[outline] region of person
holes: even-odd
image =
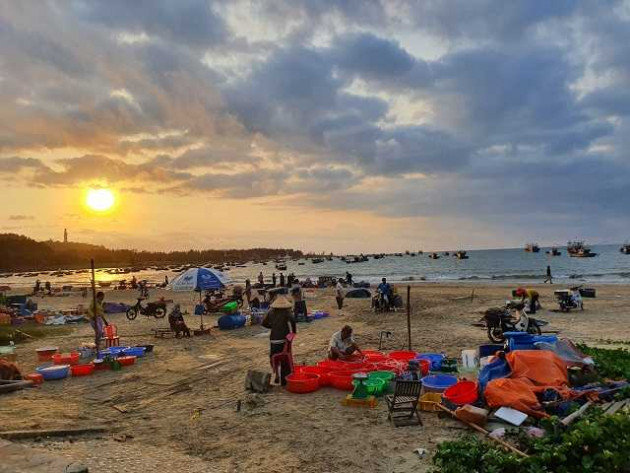
[[[242,286],[239,285],[235,285],[233,289],[233,299],[236,300],[239,308],[242,307],[244,301],[243,300],[243,293],[244,291]]]
[[[307,313],[306,304],[303,297],[302,287],[296,279],[295,282],[291,289],[291,295],[293,299],[294,305],[294,315],[296,319],[300,316],[306,317]]]
[[[352,336],[353,330],[349,325],[345,325],[341,330],[333,334],[330,341],[328,351],[328,357],[333,360],[343,359],[357,352],[363,354]]]
[[[41,290],[41,281],[38,279],[37,278],[34,289],[34,294],[38,295]]]
[[[401,379],[407,381],[421,381],[422,375],[420,368],[419,361],[415,359],[411,359],[413,360],[409,360],[407,370],[401,374]]]
[[[293,285],[294,279],[295,281],[295,276],[293,272],[292,272],[288,275],[287,282],[288,287],[292,287]]]
[[[521,302],[525,302],[527,298],[529,301],[529,311],[531,314],[535,314],[537,309],[541,309],[541,305],[539,299],[539,293],[533,289],[517,288],[515,295],[521,297]]]
[[[272,273],[272,283],[273,287],[276,287],[277,278],[275,273],[276,272]]]
[[[283,273],[281,272],[279,276],[279,279],[280,287],[285,287],[285,277]]]
[[[169,314],[168,319],[170,327],[175,333],[176,338],[179,338],[181,333],[186,337],[191,337],[190,331],[185,322],[181,310],[180,304],[175,304],[175,305]]]
[[[248,306],[251,306],[251,302],[252,288],[250,279],[246,279],[245,284],[245,294],[248,304]]]
[[[164,284],[163,282],[163,287],[166,288],[169,284],[169,280],[168,275],[165,275]]]
[[[297,329],[295,320],[291,312],[292,305],[285,295],[279,295],[271,305],[269,311],[262,321],[262,326],[266,328],[271,329],[270,334],[270,362],[273,355],[284,351],[286,344],[291,342],[287,340],[287,335],[297,333]],[[280,382],[282,386],[286,385],[286,377],[290,374],[290,366],[286,360],[280,365]],[[276,383],[278,382],[277,373],[276,374]]]
[[[384,308],[388,310],[391,302],[391,286],[387,282],[386,278],[382,278],[382,282],[378,285],[377,290],[381,297],[381,300],[384,304]]]
[[[546,272],[546,278],[544,281],[544,283],[550,282],[548,283],[553,284],[552,280],[552,276],[551,269],[549,265],[547,265]]]
[[[50,295],[51,295],[51,283],[48,281],[46,281],[45,284],[45,289],[47,294]]]
[[[353,278],[351,273],[347,272],[346,273],[346,281],[347,285],[352,286],[353,282],[352,278]]]
[[[263,271],[261,271],[258,276],[258,281],[260,285],[264,286],[264,276],[262,272]]]
[[[130,284],[132,289],[137,289],[138,287],[137,279],[135,275],[133,276],[132,277],[131,282]]]
[[[96,351],[99,351],[100,342],[103,337],[103,326],[109,325],[105,317],[105,312],[103,304],[105,295],[102,291],[98,291],[94,300],[91,302],[87,312],[87,317],[89,322],[95,333],[95,339]]]
[[[344,297],[344,289],[342,283],[341,285],[341,280],[340,278],[337,282],[336,287],[336,300],[339,311],[341,311],[343,307]]]

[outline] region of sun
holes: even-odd
[[[111,209],[115,202],[115,198],[113,193],[110,189],[100,188],[98,189],[89,189],[87,193],[86,199],[86,203],[88,207],[95,211],[99,212],[103,212]]]

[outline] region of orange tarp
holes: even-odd
[[[511,378],[496,379],[489,382],[484,393],[486,401],[490,407],[507,406],[537,417],[547,417],[535,394],[550,388],[559,392],[563,397],[568,398],[571,394],[568,384],[568,379],[566,363],[553,352],[537,350],[518,350],[506,354],[506,359],[512,370]]]

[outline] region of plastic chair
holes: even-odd
[[[120,344],[119,338],[117,335],[117,329],[116,325],[111,324],[104,327],[103,333],[104,335],[103,339],[105,342],[106,347],[119,346]]]
[[[294,366],[292,355],[292,342],[296,336],[295,333],[289,333],[286,337],[286,342],[283,351],[279,353],[272,355],[270,360],[272,368],[273,373],[277,375],[281,380],[282,376],[282,366],[285,362],[289,370],[289,374],[293,372]]]

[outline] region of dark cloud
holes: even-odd
[[[36,218],[30,215],[9,215],[8,220],[13,221],[26,221],[33,220]]]
[[[224,41],[229,33],[222,18],[216,14],[210,1],[206,0],[180,0],[173,2],[166,0],[135,0],[131,2],[123,0],[112,0],[104,3],[97,0],[77,0],[73,6],[79,16],[93,22],[113,29],[119,32],[156,36],[168,41],[185,44],[197,48],[206,48]]]

